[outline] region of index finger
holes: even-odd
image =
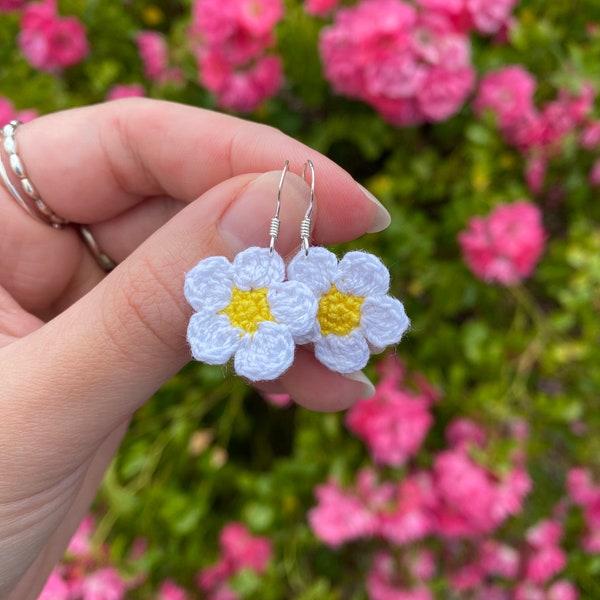
[[[319,218],[314,235],[320,242],[335,243],[352,239],[364,233],[375,220],[377,210],[349,174],[324,156],[273,128],[198,108],[166,102],[144,99],[128,99],[49,115],[23,125],[19,130],[19,150],[30,176],[46,203],[56,213],[72,221],[87,224],[107,220],[130,208],[149,196],[166,195],[189,203],[217,184],[235,175],[280,169],[286,159],[290,161],[291,169],[300,172],[305,161],[310,158],[316,169],[316,195],[319,201]]]

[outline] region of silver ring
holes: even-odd
[[[83,240],[101,268],[107,272],[111,271],[118,265],[107,254],[103,252],[87,226],[83,225],[79,225],[79,231]]]
[[[39,222],[49,226],[49,222],[41,218],[37,213],[32,210],[20,194],[9,178],[0,156],[0,175],[6,187],[15,200],[19,205],[24,210],[33,218]]]
[[[36,217],[36,219],[57,229],[61,228],[70,222],[55,213],[44,203],[36,189],[28,178],[23,164],[17,153],[17,145],[15,137],[16,128],[23,123],[17,120],[12,120],[1,129],[4,137],[3,146],[9,157],[9,164],[12,171],[19,180],[22,188],[26,195],[33,200],[35,209],[41,214],[41,217],[33,212],[20,194],[12,184],[3,165],[0,174],[5,184],[15,199],[19,204],[29,214]]]

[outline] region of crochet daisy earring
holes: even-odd
[[[251,247],[239,253],[232,262],[222,256],[210,257],[200,261],[186,276],[184,287],[185,297],[195,311],[189,322],[187,337],[194,358],[211,365],[226,364],[233,356],[235,373],[252,381],[273,380],[285,372],[293,362],[296,337],[306,335],[312,327],[317,313],[317,301],[311,290],[301,281],[285,281],[285,264],[274,248],[279,231],[279,214],[281,203],[281,192],[290,161],[286,161],[279,181],[276,212],[271,222],[269,248]]]
[[[386,346],[398,343],[410,324],[401,301],[388,295],[390,280],[389,271],[377,256],[361,251],[350,251],[339,262],[336,255],[323,247],[310,247],[309,240],[311,224],[310,215],[314,201],[314,166],[309,159],[303,168],[303,178],[308,167],[311,173],[311,203],[301,226],[302,248],[289,264],[287,270],[289,282],[302,282],[311,289],[318,301],[318,310],[312,327],[309,332],[295,338],[298,344],[313,343],[316,358],[331,370],[348,374],[364,368],[371,354],[381,352]]]

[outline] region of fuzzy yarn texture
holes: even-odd
[[[317,299],[310,289],[300,281],[285,281],[285,267],[282,257],[266,248],[252,247],[240,253],[230,262],[223,256],[210,257],[201,261],[186,275],[184,289],[186,298],[195,311],[190,320],[187,333],[187,339],[195,359],[212,365],[225,364],[233,357],[235,373],[252,381],[274,380],[283,374],[293,363],[296,339],[306,335],[313,328],[318,308]]]
[[[389,272],[378,257],[365,252],[350,251],[338,262],[337,256],[325,248],[312,247],[307,254],[301,250],[288,265],[288,281],[307,285],[318,300],[318,310],[311,329],[296,339],[298,343],[314,343],[315,357],[331,370],[343,373],[350,373],[363,369],[372,353],[382,351],[386,346],[398,343],[410,324],[401,301],[388,295],[390,280]]]

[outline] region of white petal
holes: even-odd
[[[291,334],[285,327],[273,322],[262,322],[253,336],[246,336],[235,354],[234,365],[238,375],[245,377],[251,381],[264,381],[276,379],[290,367],[293,361],[295,345]]]
[[[355,330],[345,336],[340,336],[333,334],[328,335],[315,342],[315,356],[319,360],[332,371],[336,371],[342,373],[350,373],[363,369],[367,363],[370,355],[370,351],[367,343],[359,330]]]
[[[201,261],[185,275],[184,293],[187,300],[196,311],[207,310],[220,311],[230,303],[232,283],[231,274],[232,265],[224,256],[216,256],[207,258]]]
[[[287,327],[293,336],[303,336],[311,330],[316,319],[318,304],[316,297],[310,289],[299,281],[289,281],[279,284],[275,284],[270,287],[267,295],[267,299],[271,313],[275,318],[277,322]]]
[[[368,253],[359,251],[350,251],[340,261],[337,272],[333,280],[335,285],[341,292],[358,296],[381,295],[386,294],[389,288],[390,278],[389,271],[378,257]]]
[[[362,315],[361,320],[361,331],[371,345],[380,349],[391,344],[398,343],[409,326],[410,322],[405,312],[403,304],[397,299],[390,296],[376,296],[365,299],[361,308]]]
[[[251,247],[237,254],[233,262],[233,280],[236,286],[242,290],[259,289],[267,287],[274,283],[281,282],[285,279],[285,266],[283,261],[279,254],[275,251],[271,253],[268,248]]]
[[[303,250],[300,250],[288,265],[287,271],[289,280],[294,280],[302,282],[307,286],[319,297],[328,292],[330,288],[337,269],[337,257],[333,253],[326,249],[321,247],[311,247],[307,256]]]
[[[227,316],[223,315],[209,315],[202,313],[195,313],[190,320],[187,332],[187,339],[192,351],[192,355],[196,360],[213,365],[226,363],[237,349],[241,342],[244,333],[241,329],[232,327]]]

